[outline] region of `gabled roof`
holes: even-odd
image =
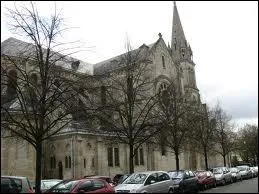
[[[114,71],[115,70],[119,69],[125,66],[125,64],[118,63],[122,60],[120,59],[127,53],[122,53],[124,54],[119,55],[101,62],[95,64],[93,68],[93,74],[102,74]],[[138,48],[129,52],[130,53],[136,53],[141,51],[141,49],[146,50],[147,53],[149,53],[153,51],[156,47],[156,46],[161,38],[160,38],[155,42],[149,45],[143,44]]]
[[[1,56],[5,55],[13,57],[23,57],[34,56],[35,54],[35,45],[19,40],[15,38],[12,37],[7,39],[1,43]],[[53,60],[57,60],[56,65],[68,70],[73,70],[71,66],[72,61],[73,62],[78,61],[80,62],[78,67],[75,71],[75,72],[84,73],[90,74],[92,71],[92,65],[90,64],[75,58],[69,56],[65,56],[59,53],[52,51],[53,55]],[[61,60],[58,60],[61,56],[65,58]],[[46,48],[42,50],[46,52]]]

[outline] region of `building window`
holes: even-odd
[[[144,165],[144,155],[143,148],[141,148],[139,149],[140,155],[140,165]]]
[[[50,168],[52,169],[56,168],[56,161],[55,156],[51,156],[50,159]]]
[[[112,147],[110,147],[107,149],[108,153],[108,166],[111,167],[113,166],[113,152]]]
[[[38,81],[38,78],[36,73],[32,73],[30,77],[31,84],[33,85],[37,85]]]
[[[8,77],[7,90],[7,94],[10,96],[12,96],[16,94],[17,84],[17,72],[14,70],[12,70],[8,72]]]
[[[165,65],[165,60],[163,55],[162,58],[162,63],[164,70],[166,68]]]
[[[71,168],[71,156],[69,156],[69,160],[68,163],[69,161],[68,165],[70,165],[67,167]]]
[[[144,149],[142,148],[138,149],[137,149],[134,157],[135,159],[135,165],[144,165]]]
[[[54,155],[53,160],[53,168],[56,168],[56,160]]]
[[[104,105],[106,104],[106,87],[105,86],[101,86],[101,104]]]
[[[65,156],[65,168],[68,168],[68,158],[69,157]]]
[[[96,159],[92,158],[92,167],[95,167],[95,160]]]
[[[86,168],[86,159],[84,157],[84,168]]]
[[[115,166],[120,166],[119,159],[119,148],[114,148],[114,152],[115,162]]]
[[[116,166],[120,166],[119,153],[119,148],[115,147],[117,148],[108,147],[110,148],[107,148],[108,154],[108,166],[111,167]]]

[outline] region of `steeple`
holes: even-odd
[[[186,59],[191,58],[191,57],[187,43],[185,36],[180,19],[178,11],[175,0],[174,2],[173,19],[173,20],[171,45],[172,53],[173,57],[176,60],[185,58]]]

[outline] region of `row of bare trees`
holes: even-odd
[[[232,135],[229,119],[222,109],[218,106],[212,112],[198,102],[190,100],[188,96],[180,92],[177,79],[167,80],[165,89],[161,91],[154,91],[156,81],[152,73],[152,62],[149,58],[148,50],[144,48],[133,50],[127,43],[127,52],[118,59],[116,65],[121,68],[108,73],[93,76],[76,74],[70,78],[70,73],[58,67],[56,63],[71,63],[70,53],[62,55],[52,50],[63,44],[57,43],[57,38],[62,32],[62,19],[57,12],[48,19],[40,17],[35,6],[32,3],[30,8],[25,7],[21,10],[17,9],[9,11],[12,20],[11,24],[14,30],[29,38],[34,43],[23,47],[21,52],[14,57],[7,54],[2,54],[1,59],[5,65],[1,67],[1,79],[7,90],[2,96],[6,95],[5,102],[1,104],[1,133],[2,137],[16,136],[30,143],[36,149],[36,193],[40,192],[42,150],[43,142],[61,131],[70,123],[79,117],[85,121],[96,118],[100,121],[102,130],[114,136],[117,141],[128,145],[130,150],[129,163],[129,173],[134,172],[134,166],[133,159],[139,147],[147,142],[163,143],[163,147],[168,147],[175,154],[177,171],[179,167],[179,155],[183,152],[185,145],[190,143],[192,138],[195,144],[199,145],[205,158],[206,169],[208,166],[207,158],[210,151],[216,151],[222,155],[226,164],[225,157],[231,151]],[[84,94],[94,94],[96,90],[96,84],[101,90],[101,103]],[[14,107],[5,106],[9,103],[18,105]],[[9,73],[15,68],[16,73]],[[36,76],[32,76],[31,72],[35,72]],[[11,93],[12,98],[8,99]]]

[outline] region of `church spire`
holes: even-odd
[[[183,50],[186,52],[188,48],[187,47],[187,42],[185,36],[180,19],[178,11],[175,0],[174,2],[173,19],[172,34],[171,45],[172,53],[176,59],[182,58],[183,57],[182,54]],[[185,57],[187,57],[187,53],[185,53]]]

